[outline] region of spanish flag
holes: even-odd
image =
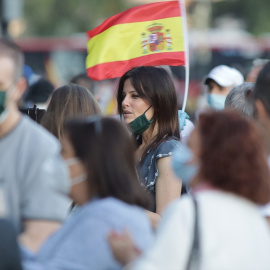
[[[181,12],[178,1],[170,1],[166,2],[160,2],[133,7],[106,20],[99,26],[87,32],[88,39],[87,46],[88,55],[86,59],[86,68],[88,76],[96,80],[100,80],[121,77],[125,72],[134,67],[143,65],[148,66],[169,65],[174,66],[185,65],[184,40],[182,22]]]

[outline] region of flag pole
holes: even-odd
[[[189,85],[189,46],[188,36],[187,23],[187,19],[185,5],[185,0],[179,0],[179,4],[181,12],[182,23],[183,31],[184,46],[185,62],[185,90],[183,103],[182,108],[182,112],[184,112],[186,108],[187,99],[188,95]]]

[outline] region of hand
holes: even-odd
[[[156,213],[146,210],[145,211],[151,223],[153,231],[154,229],[155,231],[157,227],[161,217],[160,214]]]
[[[125,265],[129,263],[138,257],[141,253],[141,251],[136,247],[131,235],[127,229],[124,229],[123,232],[119,233],[112,231],[109,233],[107,238],[113,254],[115,259],[120,263],[123,265]]]
[[[186,119],[189,119],[189,117],[187,113],[186,112],[182,112],[182,110],[178,110],[178,116],[180,125],[180,129],[183,130],[185,125],[186,125]]]

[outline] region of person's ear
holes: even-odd
[[[257,113],[257,115],[258,119],[262,120],[269,119],[269,116],[262,101],[259,99],[258,98],[255,102]]]
[[[22,77],[17,81],[17,85],[20,92],[21,96],[23,95],[27,88],[27,83],[26,78]]]
[[[22,77],[18,79],[16,83],[16,100],[19,100],[23,95],[27,88],[27,82],[25,78],[23,77]]]

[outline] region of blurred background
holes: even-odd
[[[85,71],[86,45],[87,40],[85,33],[101,23],[107,18],[134,6],[159,1],[142,0],[20,0],[0,0],[0,36],[11,36],[25,53],[26,64],[31,67],[35,74],[47,77],[55,87],[65,84],[74,76]],[[190,84],[187,110],[191,115],[197,105],[198,99],[204,92],[202,81],[203,77],[216,65],[223,64],[235,67],[241,71],[245,77],[249,74],[250,70],[261,63],[261,59],[269,59],[270,53],[270,29],[269,22],[270,0],[186,0],[189,34],[190,64]],[[101,106],[105,114],[115,114],[114,95],[118,79],[96,82],[95,91],[99,97]],[[180,109],[184,93],[184,77],[185,71],[183,67],[170,67],[173,73],[178,94]]]

